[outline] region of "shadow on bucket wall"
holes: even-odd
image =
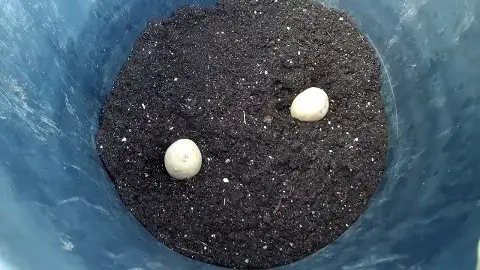
[[[213,268],[174,253],[153,239],[122,206],[95,153],[94,140],[101,105],[134,41],[150,19],[170,15],[181,2],[170,0],[51,1],[37,4],[14,0],[3,0],[0,6],[0,120],[0,216],[5,217],[0,224],[1,269],[28,269],[200,269]],[[474,269],[480,217],[476,212],[480,196],[480,189],[475,179],[479,172],[480,149],[475,139],[480,132],[478,103],[480,99],[479,79],[480,61],[480,42],[479,5],[473,0],[460,1],[368,0],[361,1],[327,1],[351,13],[377,48],[385,69],[383,94],[389,117],[390,142],[389,169],[382,187],[374,199],[367,214],[334,244],[307,258],[284,269],[425,269]],[[203,5],[211,5],[214,1],[201,1]],[[187,0],[181,3],[199,3]]]

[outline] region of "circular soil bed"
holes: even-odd
[[[97,141],[99,153],[116,186],[121,199],[142,224],[158,239],[172,249],[193,258],[210,263],[237,268],[266,268],[290,263],[306,256],[333,242],[362,215],[383,174],[387,144],[386,119],[381,98],[379,65],[374,50],[346,14],[306,0],[225,0],[212,9],[184,8],[170,19],[152,22],[139,38],[118,77],[104,109]],[[179,181],[170,178],[163,165],[164,154],[170,144],[181,138],[189,138],[198,144],[203,156],[203,165],[199,174],[192,179]],[[324,119],[318,122],[298,122],[290,116],[289,107],[295,96],[312,85],[324,89],[330,97],[330,110]]]

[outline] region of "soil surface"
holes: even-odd
[[[266,268],[294,262],[333,242],[363,214],[383,175],[387,145],[386,117],[381,99],[379,62],[373,49],[346,14],[306,0],[225,0],[210,9],[183,8],[171,18],[151,22],[135,43],[132,53],[119,74],[104,109],[97,139],[99,153],[116,186],[121,199],[142,224],[157,238],[175,251],[205,262],[236,268]],[[171,179],[164,168],[163,158],[168,145],[181,138],[189,138],[197,143],[203,154],[203,167],[194,179],[180,181]],[[312,85],[324,89],[330,97],[330,110],[325,118],[318,122],[298,122],[290,116],[289,107],[295,96]]]

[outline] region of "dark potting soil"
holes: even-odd
[[[132,53],[119,74],[104,110],[97,139],[99,153],[115,184],[122,200],[143,225],[157,238],[175,251],[205,262],[236,268],[266,268],[286,264],[302,258],[333,242],[362,215],[383,174],[387,144],[386,118],[381,100],[379,63],[374,50],[345,13],[332,10],[306,0],[224,0],[215,7],[207,9],[185,8],[169,19],[151,22],[135,44]],[[163,157],[168,145],[181,138],[189,138],[197,143],[203,154],[203,165],[199,174],[192,179],[180,181],[171,179],[164,168]],[[289,107],[295,96],[312,85],[326,90],[330,98],[330,110],[325,118],[318,122],[298,122],[290,116]]]

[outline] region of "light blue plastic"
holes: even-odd
[[[101,105],[134,41],[150,19],[168,16],[182,3],[212,5],[214,1],[136,0],[0,0],[0,269],[16,270],[211,269],[216,267],[188,259],[168,249],[149,235],[122,205],[95,152],[94,141]],[[474,0],[345,0],[327,1],[329,5],[348,11],[377,48],[385,70],[383,94],[389,117],[390,147],[387,174],[367,213],[335,243],[313,255],[282,269],[475,269],[480,226],[480,2]]]

